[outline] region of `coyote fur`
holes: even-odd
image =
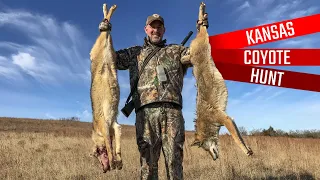
[[[110,30],[105,32],[101,32],[92,48],[90,53],[91,65],[91,87],[90,91],[91,95],[91,100],[93,115],[93,124],[92,139],[94,143],[93,154],[98,159],[102,166],[104,173],[112,169],[122,169],[121,149],[120,145],[121,127],[117,122],[119,99],[120,94],[117,76],[116,65],[116,55],[113,46]],[[104,20],[110,21],[110,19],[117,6],[113,5],[107,12],[107,5],[103,3]],[[114,138],[115,142],[115,156],[112,142]]]
[[[215,65],[211,56],[211,47],[209,43],[209,37],[207,31],[207,27],[202,25],[198,25],[196,38],[190,43],[190,50],[191,62],[193,65],[193,75],[196,80],[197,91],[195,127],[196,131],[195,135],[195,139],[191,146],[198,146],[209,152],[213,159],[216,160],[219,156],[218,141],[219,143],[219,131],[221,126],[225,126],[231,134],[238,146],[249,156],[253,154],[252,150],[244,142],[233,119],[226,114],[226,109],[228,93],[224,79]],[[207,19],[207,15],[205,12],[205,4],[202,2],[199,9],[199,23],[208,21],[202,21]]]

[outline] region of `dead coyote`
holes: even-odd
[[[101,32],[96,41],[90,53],[91,65],[91,99],[93,115],[93,124],[92,139],[94,143],[93,155],[99,160],[103,168],[104,173],[109,170],[117,168],[121,170],[122,166],[121,151],[120,144],[121,128],[117,121],[119,98],[119,88],[116,69],[115,65],[116,57],[111,38],[110,31],[105,32]],[[107,13],[107,5],[103,4],[104,19],[110,21],[110,19],[117,6],[113,5]],[[112,140],[115,139],[115,156],[114,154]]]
[[[192,145],[201,147],[210,153],[210,154],[215,161],[219,156],[218,145],[219,139],[219,131],[221,126],[225,126],[231,134],[235,141],[245,153],[249,156],[253,154],[252,150],[246,146],[232,118],[225,113],[226,109],[228,94],[225,82],[222,76],[216,67],[211,56],[211,47],[209,43],[209,37],[207,31],[207,27],[203,26],[199,26],[196,38],[190,43],[191,62],[193,65],[193,74],[196,80],[197,86],[197,108],[195,124],[196,131],[195,135],[195,139]],[[205,4],[202,2],[199,9],[199,21],[205,20],[203,19],[208,17],[205,11]]]

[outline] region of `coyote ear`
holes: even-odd
[[[196,146],[200,147],[201,144],[200,141],[196,140],[190,145],[192,146]]]
[[[93,157],[97,158],[98,157],[98,153],[96,152],[91,152],[90,154],[89,152],[89,157]]]

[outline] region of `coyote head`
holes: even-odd
[[[196,141],[191,145],[196,146],[197,146],[202,148],[208,152],[209,152],[209,153],[213,159],[214,160],[218,159],[219,155],[219,147],[218,142],[219,144],[219,139],[214,137],[209,137],[211,138],[205,139],[201,142],[200,141]]]
[[[93,153],[91,155],[96,158],[97,158],[101,165],[104,173],[105,173],[111,169],[110,163],[107,151],[105,147],[99,147],[95,149],[94,149]]]
[[[219,133],[221,125],[217,123],[213,123],[211,127],[206,127],[209,128],[210,128],[210,130],[206,130],[203,132],[210,132],[210,134],[205,134],[199,135],[197,132],[195,141],[193,142],[191,146],[197,146],[202,148],[208,152],[210,152],[209,153],[213,159],[214,160],[218,159],[219,155]]]

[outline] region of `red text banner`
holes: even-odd
[[[318,49],[241,49],[246,47],[268,43],[311,34],[320,32],[320,27],[316,22],[320,22],[320,14],[316,14],[299,18],[272,23],[227,33],[211,36],[209,36],[209,40],[211,47],[212,57],[217,67],[222,74],[225,80],[229,80],[250,83],[288,88],[312,91],[320,92],[320,75],[296,72],[274,69],[258,67],[256,66],[309,66],[320,65],[318,60],[320,53]]]
[[[278,22],[254,27],[221,34],[209,36],[209,40],[212,49],[235,49],[247,47],[277,41],[315,33],[320,32],[320,25],[316,22],[320,22],[320,14],[312,15]]]
[[[241,82],[273,86],[288,88],[304,90],[311,91],[320,92],[320,75],[311,74],[305,73],[282,70],[267,68],[240,65],[220,62],[215,62],[216,65],[225,80],[229,80]]]
[[[212,49],[212,55],[214,62],[228,63],[235,64],[243,65],[266,66],[320,66],[320,49]]]

